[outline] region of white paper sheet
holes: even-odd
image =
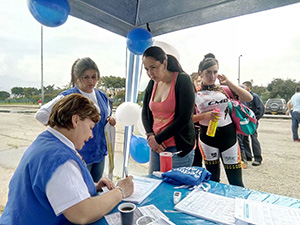
[[[235,220],[234,218],[234,214],[235,200],[231,198],[223,196],[202,191],[198,189],[195,189],[187,196],[175,206],[175,209],[194,216],[202,218],[219,223],[224,224],[234,224]]]
[[[144,177],[135,176],[133,177],[134,187],[134,193],[129,197],[122,200],[124,201],[128,201],[133,202],[139,204],[156,189],[156,187],[163,181],[160,179],[156,179]]]
[[[293,208],[272,204],[261,202],[245,199],[235,198],[235,216],[237,220],[246,222],[250,224],[265,225],[300,225],[300,208]]]

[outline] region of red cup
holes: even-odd
[[[161,172],[165,172],[171,170],[172,168],[172,158],[173,154],[170,152],[161,152],[160,155],[160,170]]]

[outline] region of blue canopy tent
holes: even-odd
[[[108,30],[119,35],[126,37],[128,33],[135,28],[145,28],[151,33],[152,37],[179,30],[244,15],[300,2],[300,0],[206,0],[108,0],[68,0],[70,7],[70,15],[78,18]],[[140,69],[140,56],[130,52],[128,59],[126,79],[126,95],[125,100],[131,102],[136,102],[137,97]],[[124,152],[123,173],[128,164],[130,139],[133,130],[133,126],[125,126],[124,145]]]
[[[153,37],[170,32],[214,22],[261,11],[280,7],[291,4],[300,2],[300,0],[208,0],[120,0],[69,0],[70,8],[70,15],[78,18],[98,26],[125,37],[132,29],[140,27],[146,29],[151,33]],[[130,53],[127,66],[126,83],[126,90],[125,101],[136,102],[138,89],[140,66],[140,56]],[[124,176],[124,170],[128,165],[130,138],[133,130],[133,126],[125,127],[124,142],[124,150],[123,173]]]
[[[291,4],[300,2],[299,0],[108,0],[68,0],[70,5],[70,15],[91,23],[98,26],[125,37],[133,29],[139,27],[148,28],[153,37],[170,32],[214,22],[261,11],[275,8]]]

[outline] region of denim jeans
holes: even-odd
[[[97,183],[99,181],[103,174],[105,163],[105,157],[103,160],[98,163],[94,163],[87,165],[88,170],[89,170],[94,181],[95,182]]]
[[[296,111],[293,111],[292,116],[292,126],[293,140],[295,140],[299,139],[298,132],[299,125],[300,121],[300,112]]]
[[[179,157],[177,154],[172,157],[172,160],[173,168],[184,167],[188,167],[192,166],[194,158],[194,152],[193,150],[185,156],[183,157]],[[159,154],[154,151],[151,151],[150,154],[149,173],[149,175],[151,175],[153,171],[160,171],[160,159]],[[173,146],[165,149],[165,152],[171,152],[173,153],[177,152],[177,148],[174,146]]]

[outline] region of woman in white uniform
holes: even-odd
[[[210,53],[205,55],[204,59],[200,62],[198,72],[202,79],[200,91],[197,92],[195,101],[199,112],[200,132],[200,145],[206,169],[212,173],[211,180],[218,182],[220,181],[220,158],[222,160],[229,183],[233,185],[243,186],[241,166],[241,160],[235,128],[228,111],[228,100],[225,93],[222,88],[215,83],[218,78],[220,84],[228,86],[236,95],[241,101],[247,102],[252,100],[252,96],[245,90],[231,82],[225,75],[218,74],[219,64],[214,55]],[[220,111],[218,125],[215,136],[211,137],[206,135],[209,121],[213,119],[217,119],[218,113],[211,111],[217,107]]]

